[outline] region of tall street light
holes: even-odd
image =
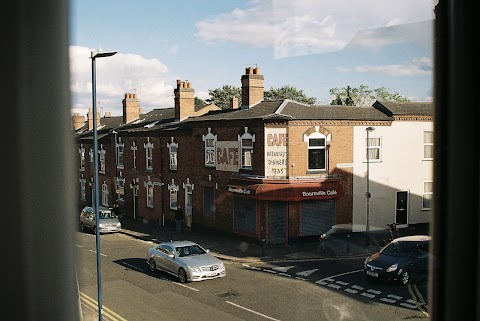
[[[108,57],[116,54],[118,52],[108,51],[103,51],[100,50],[96,51],[91,51],[92,67],[92,88],[93,110],[93,133],[94,155],[94,190],[95,194],[94,198],[95,220],[96,249],[97,276],[98,294],[98,313],[99,321],[101,321],[103,312],[101,278],[100,249],[100,241],[99,218],[99,205],[98,160],[97,116],[96,89],[96,58]]]
[[[371,196],[369,186],[369,171],[370,161],[369,134],[370,132],[375,130],[375,128],[373,127],[367,127],[366,130],[367,137],[366,146],[366,159],[367,163],[366,180],[366,194],[365,192],[366,200],[366,226],[367,241],[366,243],[368,247],[370,244],[370,235],[369,208],[369,201]]]

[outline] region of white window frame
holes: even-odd
[[[104,181],[102,185],[102,196],[101,198],[103,207],[104,206],[109,206],[109,200],[108,202],[109,196],[108,184]]]
[[[117,141],[116,146],[117,154],[116,152],[117,157],[116,161],[117,165],[117,168],[122,169],[124,168],[124,157],[123,159],[124,153],[124,144],[122,141],[122,137],[118,137],[118,143]]]
[[[433,131],[424,131],[424,156],[424,160],[433,160],[433,150],[434,140]]]
[[[422,210],[430,210],[432,209],[433,195],[433,181],[424,181],[423,184],[422,206]],[[430,206],[425,206],[428,205]]]
[[[106,152],[104,148],[103,149],[103,144],[102,144],[98,153],[99,153],[100,166],[99,171],[99,172],[104,174],[106,169]]]
[[[84,149],[83,144],[81,144],[79,149],[80,163],[80,169],[81,171],[85,171],[85,147]]]
[[[217,135],[215,135],[211,132],[211,128],[208,128],[208,133],[205,135],[203,135],[203,140],[205,143],[205,166],[208,167],[215,167],[216,165],[216,155],[215,150],[217,138]]]
[[[380,162],[382,159],[382,138],[378,136],[371,136],[370,137],[371,133],[368,139],[369,141],[367,146],[367,138],[365,138],[365,152],[364,156],[365,158],[365,162],[367,162],[367,153],[369,153],[368,156],[368,161],[371,162]]]
[[[90,159],[90,163],[93,163],[94,159],[93,154],[94,153],[92,148],[90,148],[89,153]]]
[[[248,132],[248,127],[244,127],[245,131],[242,135],[238,135],[238,140],[240,144],[241,156],[241,168],[251,170],[253,167],[253,155],[255,140],[255,135]],[[251,141],[251,145],[248,145],[243,142],[248,142],[246,141]]]
[[[82,175],[80,179],[79,178],[80,184],[80,200],[85,201],[86,199],[86,180],[82,173]]]
[[[167,186],[169,191],[169,208],[173,210],[176,210],[178,207],[178,197],[179,185],[175,184],[174,180],[172,178],[172,182]]]
[[[132,165],[134,169],[135,167],[136,169],[136,151],[138,150],[138,146],[137,146],[135,141],[133,141],[132,144],[131,148],[133,155],[133,160],[132,158],[133,163]]]
[[[306,141],[308,146],[307,163],[307,167],[308,171],[327,171],[328,169],[328,156],[327,141],[328,137],[322,133],[320,132],[313,132],[312,134],[308,135]],[[310,168],[310,152],[312,151],[316,151],[318,150],[323,150],[324,152],[324,168]],[[318,139],[323,139],[324,143],[324,144],[319,146],[310,144],[312,140],[316,140]]]
[[[115,181],[116,187],[117,200],[122,201],[124,201],[124,195],[125,179],[122,172],[120,172],[119,175],[120,176],[116,178],[116,183]]]
[[[174,139],[175,138],[171,137],[171,143],[167,143],[168,153],[169,151],[169,156],[170,170],[177,170],[178,162],[178,144],[173,141]]]
[[[150,177],[148,177],[148,179],[146,183],[145,182],[146,192],[146,206],[149,208],[153,208],[154,206],[154,185],[152,181],[151,182]]]
[[[146,166],[146,170],[153,170],[153,149],[154,147],[153,142],[152,144],[147,136],[147,143],[144,144],[145,152]]]

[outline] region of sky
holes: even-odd
[[[122,115],[122,102],[125,93],[136,93],[144,113],[153,109],[174,107],[173,91],[178,80],[190,82],[196,96],[204,100],[210,97],[208,91],[228,85],[241,88],[241,78],[247,67],[258,67],[264,78],[265,90],[291,86],[303,91],[306,96],[316,98],[318,104],[329,104],[331,88],[367,86],[372,89],[382,87],[391,92],[396,92],[414,101],[431,101],[433,94],[433,28],[435,0],[185,0],[177,1],[155,0],[70,0],[70,51],[71,112],[86,116],[88,109],[92,107],[92,72],[91,51],[116,51],[116,55],[96,59],[96,90],[97,110],[101,113],[109,112],[114,116]]]

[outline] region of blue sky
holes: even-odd
[[[92,83],[90,52],[94,50],[117,51],[117,55],[96,60],[97,107],[100,112],[110,112],[121,116],[123,93],[137,93],[143,113],[156,108],[174,107],[173,91],[177,80],[190,81],[197,97],[204,99],[208,98],[208,90],[228,85],[241,87],[241,77],[249,66],[258,66],[265,80],[265,90],[290,85],[317,99],[317,104],[329,104],[329,89],[336,87],[367,85],[371,88],[385,87],[392,92],[397,92],[414,101],[431,101],[433,78],[433,38],[434,0],[251,0],[187,0],[175,1],[152,0],[71,0],[70,35],[70,62],[72,98],[71,111],[86,115],[88,108],[92,107]]]

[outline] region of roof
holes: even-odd
[[[429,102],[404,102],[382,101],[375,101],[372,106],[376,109],[384,113],[389,116],[393,117],[398,116],[425,116],[434,117],[434,107],[433,103]]]

